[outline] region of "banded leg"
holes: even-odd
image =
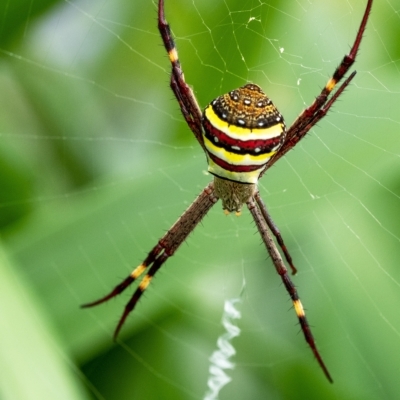
[[[218,198],[214,190],[214,183],[210,183],[175,223],[169,231],[162,237],[154,248],[150,252],[145,260],[124,280],[113,289],[110,293],[96,301],[82,305],[83,308],[95,306],[104,302],[120,294],[147,270],[148,270],[131,298],[127,304],[116,328],[114,334],[114,340],[117,336],[127,317],[134,308],[141,296],[148,286],[155,274],[161,267],[169,257],[171,257],[188,236],[216,202]]]
[[[183,115],[190,128],[193,132],[196,138],[205,151],[202,135],[202,113],[192,90],[185,81],[183,71],[179,59],[175,43],[168,23],[165,18],[164,7],[164,0],[159,0],[158,9],[158,28],[160,33],[172,67],[171,80],[170,85],[180,106]]]
[[[297,273],[297,270],[293,263],[292,258],[284,242],[279,229],[272,219],[268,211],[266,206],[261,197],[258,190],[254,196],[254,197],[265,220],[269,228],[274,235],[285,256],[286,260],[290,267],[293,275]]]
[[[335,93],[325,105],[319,110],[315,114],[308,124],[303,127],[294,135],[292,135],[291,142],[290,146],[285,149],[284,150],[283,154],[279,154],[279,156],[277,159],[283,156],[288,150],[294,146],[306,135],[308,131],[324,117],[327,113],[330,108],[340,95],[345,89],[354,77],[357,74],[355,70],[343,83]]]
[[[366,26],[372,5],[372,0],[368,0],[368,2],[353,45],[349,53],[344,56],[341,62],[334,72],[331,78],[330,78],[320,94],[308,108],[306,108],[296,120],[293,125],[298,128],[304,126],[304,117],[306,117],[306,121],[313,117],[316,111],[320,109],[325,103],[329,95],[344,76],[349,70],[355,61],[359,48]]]
[[[268,229],[268,225],[260,208],[260,205],[252,198],[247,202],[247,206],[253,217],[265,245],[277,272],[281,278],[286,289],[291,298],[297,316],[306,341],[311,349],[326,377],[332,383],[333,381],[329,372],[322,359],[317,347],[309,325],[305,315],[304,309],[300,300],[295,286],[289,276],[280,254],[274,242]]]
[[[325,116],[327,111],[343,92],[354,76],[356,72],[353,72],[339,88],[335,95],[331,99],[324,109],[322,108],[328,100],[329,96],[334,89],[351,67],[355,61],[359,48],[366,26],[371,9],[373,0],[368,0],[367,5],[354,42],[350,52],[344,56],[341,62],[321,92],[310,106],[303,110],[290,127],[287,133],[284,143],[281,148],[274,157],[272,157],[260,175],[261,178],[265,171],[297,144],[307,133],[313,125]],[[325,110],[320,113],[321,109]]]
[[[288,135],[290,135],[290,139],[285,141],[285,143],[277,154],[270,159],[265,168],[262,172],[262,174],[271,166],[276,162],[290,150],[307,134],[309,130],[323,118],[327,113],[330,108],[337,99],[345,89],[354,77],[357,74],[355,70],[343,83],[335,93],[326,104],[322,108],[318,110],[312,118],[308,120],[308,123],[301,128],[297,128],[296,132],[292,126],[288,131]]]

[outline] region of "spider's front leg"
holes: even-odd
[[[247,203],[248,208],[252,215],[260,234],[277,272],[281,278],[284,285],[291,298],[297,316],[306,341],[310,347],[320,366],[328,380],[333,383],[332,378],[318,350],[308,322],[306,318],[305,313],[296,288],[291,280],[280,254],[270,234],[266,220],[260,206],[260,203],[256,202],[254,198],[251,198]]]
[[[137,279],[147,270],[146,274],[142,279],[136,290],[127,304],[115,330],[114,335],[115,340],[119,332],[127,317],[132,311],[142,295],[147,288],[155,274],[162,266],[168,258],[172,256],[179,247],[218,200],[218,196],[215,192],[213,183],[209,183],[205,188],[189,207],[168,231],[159,241],[155,247],[151,250],[144,262],[134,269],[132,273],[113,289],[110,293],[96,301],[82,305],[83,308],[91,307],[105,302],[121,293]]]

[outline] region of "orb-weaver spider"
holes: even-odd
[[[263,241],[275,267],[291,299],[306,340],[328,380],[332,383],[332,378],[318,351],[295,286],[290,279],[287,270],[270,232],[274,235],[293,274],[297,272],[280,233],[270,216],[257,188],[258,179],[277,161],[298,143],[316,123],[320,121],[357,73],[352,72],[331,97],[329,96],[337,84],[342,79],[354,62],[364,33],[372,5],[373,0],[368,0],[361,24],[350,52],[344,58],[313,103],[300,114],[290,127],[286,129],[283,117],[259,86],[250,83],[217,98],[210,103],[202,112],[192,90],[185,81],[174,40],[164,14],[164,0],[158,0],[158,28],[172,66],[170,85],[179,103],[183,115],[189,127],[206,154],[208,163],[208,171],[214,175],[214,180],[209,184],[150,252],[145,260],[124,280],[107,295],[98,300],[82,306],[89,307],[102,303],[119,294],[147,270],[147,272],[127,304],[114,333],[115,339],[123,324],[158,270],[174,253],[216,202],[221,199],[223,208],[226,213],[235,212],[238,216],[245,203],[253,217]]]

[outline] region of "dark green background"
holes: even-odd
[[[357,77],[326,119],[313,129],[306,140],[271,169],[260,184],[262,195],[281,230],[299,271],[295,279],[320,349],[336,384],[328,384],[304,341],[289,300],[246,211],[240,218],[224,216],[218,204],[174,257],[164,266],[124,328],[116,346],[110,337],[130,293],[92,310],[79,310],[79,305],[103,295],[134,268],[207,183],[205,158],[188,129],[168,87],[169,64],[156,27],[156,6],[151,0],[90,2],[17,0],[0,4],[0,224],[2,239],[0,274],[0,399],[201,399],[205,392],[210,357],[223,330],[220,321],[225,300],[240,295],[243,281],[241,335],[232,342],[237,352],[231,382],[221,392],[219,399],[394,399],[398,396],[400,364],[400,275],[399,262],[400,158],[400,62],[400,20],[394,4],[376,1],[356,65]],[[220,94],[252,80],[262,86],[290,123],[321,89],[354,38],[366,1],[209,1],[166,0],[166,13],[174,32],[186,76],[203,106]]]

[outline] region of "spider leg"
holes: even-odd
[[[291,126],[288,131],[288,135],[290,135],[290,139],[284,143],[285,144],[278,152],[270,161],[267,165],[267,169],[277,161],[283,156],[291,149],[307,134],[309,130],[319,122],[327,113],[330,108],[337,99],[342,93],[354,77],[356,75],[356,71],[353,71],[347,79],[343,82],[339,88],[324,106],[316,112],[306,125],[299,127],[295,127]]]
[[[331,98],[324,105],[324,106],[315,113],[309,124],[302,129],[307,131],[301,135],[303,137],[311,128],[313,126],[321,119],[325,116],[330,108],[333,104],[346,88],[355,76],[357,72],[353,71],[349,76],[341,85]]]
[[[168,23],[165,18],[164,7],[164,0],[159,0],[158,7],[158,28],[160,33],[172,67],[170,86],[174,93],[176,98],[178,101],[183,115],[187,123],[202,147],[204,151],[205,149],[202,136],[202,113],[192,89],[185,83],[184,74],[179,59],[175,43]]]
[[[314,116],[315,112],[320,109],[325,102],[326,102],[329,95],[338,83],[348,71],[355,61],[359,48],[366,26],[372,5],[373,0],[368,0],[368,2],[353,45],[349,53],[344,56],[341,62],[319,95],[310,106],[303,111],[294,123],[295,125],[304,126],[306,121]]]
[[[265,220],[269,228],[274,235],[285,256],[286,260],[290,267],[293,275],[296,274],[297,270],[293,263],[292,258],[284,242],[279,229],[272,219],[268,211],[266,206],[261,197],[259,192],[257,191],[254,197]]]
[[[276,246],[268,229],[268,224],[261,210],[262,206],[252,198],[247,202],[247,206],[253,217],[263,241],[271,258],[277,272],[281,278],[284,285],[287,291],[290,296],[303,333],[306,341],[311,349],[326,377],[332,384],[333,382],[332,378],[316,346],[316,344],[309,325],[305,315],[304,309],[298,295],[297,289],[291,280],[289,276],[280,254]]]
[[[354,76],[354,71],[349,77],[339,88],[335,95],[332,97],[328,107],[325,107],[325,112],[318,114],[327,101],[329,96],[336,86],[352,66],[355,61],[371,10],[373,0],[368,0],[355,40],[349,53],[344,56],[341,62],[319,95],[315,98],[314,102],[299,115],[290,127],[287,132],[285,140],[282,146],[275,156],[270,159],[265,168],[260,175],[260,178],[267,169],[297,144],[317,122],[325,116],[327,111],[337,99]],[[317,113],[318,117],[316,118]]]
[[[157,271],[158,271],[168,258],[172,256],[179,247],[216,202],[218,198],[214,190],[214,183],[210,183],[206,187],[182,215],[160,240],[157,244],[150,252],[144,262],[134,269],[132,273],[112,290],[110,293],[96,301],[82,305],[83,308],[91,307],[105,302],[121,293],[148,269],[148,271],[142,279],[136,290],[126,306],[114,333],[115,340],[124,322],[139,300]]]

